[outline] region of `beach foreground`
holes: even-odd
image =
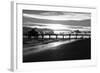
[[[48,48],[42,47],[40,45],[40,49],[38,46],[38,48],[33,46],[32,48],[31,46],[32,51],[31,49],[31,53],[27,54],[25,54],[25,56],[23,51],[23,61],[24,63],[29,62],[39,62],[43,61],[41,62],[46,61],[60,61],[67,60],[65,61],[70,60],[80,60],[87,59],[91,59],[91,39],[83,39],[81,40],[74,41],[67,43],[61,44],[51,47],[46,47]],[[39,49],[37,50],[32,50],[34,49]],[[62,40],[61,42],[63,42]],[[25,52],[27,53],[27,51]]]

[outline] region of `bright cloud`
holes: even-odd
[[[44,14],[46,15],[42,14],[41,15],[33,14],[28,14],[24,13],[23,16],[26,17],[34,18],[41,19],[54,20],[58,20],[62,21],[69,20],[81,20],[90,19],[91,18],[89,14],[80,14],[72,13],[68,14],[64,13],[64,15],[48,15]],[[47,12],[47,14],[48,14],[48,13]]]
[[[88,28],[86,25],[83,24],[91,24],[89,22],[91,21],[87,21],[85,20],[89,20],[87,19],[91,20],[91,14],[89,13],[84,13],[70,12],[65,12],[51,11],[36,11],[38,12],[34,11],[33,12],[29,11],[27,12],[24,12],[23,15],[24,18],[27,18],[27,20],[24,20],[23,24],[25,24],[23,26],[35,28],[46,28],[51,29],[58,32],[59,30],[63,31],[62,30],[64,31],[69,30],[91,30],[91,29],[90,25]],[[72,20],[74,20],[72,22],[67,22],[71,20]],[[85,21],[84,22],[81,23],[81,20]],[[71,23],[72,25],[69,24]],[[80,26],[83,25],[85,26]],[[28,19],[29,17],[29,21]],[[32,19],[33,18],[35,19]],[[76,21],[78,22],[75,22]],[[76,26],[77,25],[79,26]]]
[[[68,25],[56,24],[49,24],[37,23],[31,23],[27,25],[25,23],[24,26],[26,27],[39,28],[44,29],[42,28],[46,28],[51,29],[55,31],[59,31],[60,29],[60,31],[65,30],[63,31],[70,30],[91,30],[91,27],[89,27],[83,26],[85,27],[81,26],[74,26]],[[29,26],[32,24],[34,26]],[[35,24],[37,25],[34,25]],[[43,26],[40,26],[41,25]]]

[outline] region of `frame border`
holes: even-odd
[[[18,69],[18,52],[17,54],[18,50],[18,40],[17,42],[18,36],[17,38],[18,32],[17,34],[18,28],[17,30],[18,26],[17,24],[16,26],[17,22],[17,4],[26,5],[31,5],[44,6],[48,6],[52,7],[50,6],[55,7],[67,7],[76,8],[80,8],[93,9],[97,9],[94,7],[82,7],[74,6],[70,6],[56,5],[52,5],[38,4],[32,4],[32,2],[30,3],[29,1],[28,3],[24,2],[19,2],[11,1],[11,70],[13,71],[17,71]]]

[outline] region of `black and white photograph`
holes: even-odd
[[[85,12],[79,12],[61,11],[55,11],[37,10],[24,10],[23,8],[22,15],[22,19],[23,39],[23,63],[37,62],[60,61],[78,60],[84,60],[91,59],[91,13]]]

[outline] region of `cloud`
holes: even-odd
[[[60,21],[58,20],[63,21],[74,20],[79,21],[77,20],[82,20],[91,19],[91,18],[90,14],[86,14],[85,12],[85,14],[79,13],[64,13],[50,12],[44,12],[46,13],[34,14],[29,14],[23,13],[24,18],[25,17],[34,18],[41,19],[52,20],[56,20]]]
[[[33,12],[29,11],[24,11],[23,14],[23,26],[27,27],[38,28],[46,28],[51,29],[56,31],[57,30],[78,30],[76,29],[83,30],[89,30],[91,29],[90,24],[91,26],[91,14],[89,13],[73,12],[65,12],[51,11],[31,11]]]
[[[49,24],[39,23],[33,23],[29,22],[28,26],[27,24],[24,24],[24,27],[39,28],[43,29],[46,28],[51,29],[55,31],[59,31],[66,30],[64,31],[69,30],[89,30],[90,32],[91,28],[92,27],[87,26],[89,27],[85,26],[77,26],[69,25],[55,24],[51,24],[47,23]]]
[[[64,12],[58,12],[54,11],[56,12],[48,12],[40,13],[39,15],[49,16],[53,16],[64,15]]]

